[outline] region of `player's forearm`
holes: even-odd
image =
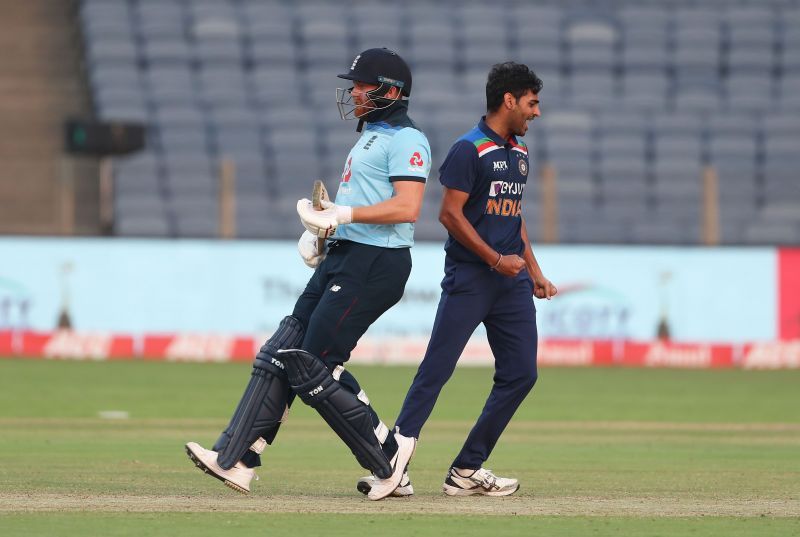
[[[526,227],[526,223],[524,219],[521,220],[521,235],[524,246],[524,251],[523,258],[526,264],[526,267],[531,277],[542,277],[543,274],[539,265],[533,253],[531,242],[530,242]]]
[[[461,211],[448,211],[444,207],[440,213],[439,220],[448,231],[453,238],[480,258],[489,266],[493,266],[497,263],[500,253],[496,251],[485,242],[465,217]]]
[[[352,217],[354,223],[386,224],[409,223],[415,222],[418,218],[421,207],[421,198],[417,200],[402,196],[395,196],[387,200],[370,206],[353,207]]]

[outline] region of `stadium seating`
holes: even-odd
[[[425,130],[433,149],[433,171],[416,237],[438,240],[443,234],[436,217],[441,194],[436,171],[454,139],[473,125],[483,110],[485,77],[492,64],[509,58],[530,64],[544,80],[541,117],[527,135],[535,168],[546,161],[557,169],[561,242],[694,244],[700,242],[703,192],[701,177],[706,166],[713,166],[718,175],[723,244],[800,243],[800,160],[800,12],[796,0],[744,0],[740,2],[674,0],[658,3],[627,1],[520,2],[509,0],[490,5],[473,2],[292,2],[277,0],[82,0],[79,16],[85,43],[86,71],[99,118],[140,120],[148,124],[148,147],[144,153],[116,161],[116,233],[123,235],[214,237],[217,224],[217,179],[221,158],[237,163],[237,224],[241,237],[294,238],[301,229],[291,214],[292,199],[305,195],[313,179],[322,178],[334,189],[354,137],[353,124],[340,121],[334,102],[336,76],[362,48],[386,45],[397,48],[411,63],[415,75],[411,114]],[[539,198],[532,172],[525,211],[537,238]]]

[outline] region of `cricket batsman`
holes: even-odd
[[[352,87],[337,90],[337,103],[342,119],[357,119],[360,137],[347,156],[334,204],[322,199],[322,210],[317,210],[308,198],[297,201],[297,210],[305,230],[297,246],[305,264],[315,269],[291,315],[285,317],[255,357],[251,377],[226,429],[209,451],[195,442],[186,443],[186,452],[197,467],[239,492],[247,494],[266,447],[273,443],[295,395],[315,409],[351,450],[360,464],[371,472],[366,482],[389,478],[401,481],[406,468],[397,464],[398,459],[408,460],[415,447],[414,438],[400,438],[390,432],[370,404],[368,396],[345,366],[360,337],[381,315],[401,299],[411,268],[414,223],[419,215],[431,159],[427,138],[407,115],[413,80],[408,65],[397,53],[386,48],[372,48],[355,57],[346,73],[337,76],[352,82]],[[319,238],[327,240],[319,249]]]

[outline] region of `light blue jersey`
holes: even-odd
[[[367,123],[361,136],[348,155],[335,200],[336,204],[356,207],[376,204],[391,198],[394,193],[392,182],[405,180],[426,182],[431,166],[430,147],[425,135],[407,120],[396,126],[386,122]],[[355,223],[339,226],[333,239],[342,239],[370,245],[393,248],[404,248],[413,246],[414,223],[403,223],[388,225]]]

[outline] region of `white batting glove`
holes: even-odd
[[[324,260],[326,253],[318,251],[318,241],[317,237],[308,231],[304,231],[298,242],[298,251],[306,265],[311,268],[315,268]]]
[[[334,234],[338,225],[343,224],[348,224],[352,222],[352,208],[348,206],[336,205],[330,202],[323,201],[324,210],[315,210],[310,200],[305,198],[297,201],[297,211],[304,226],[309,232],[320,238],[328,238]]]

